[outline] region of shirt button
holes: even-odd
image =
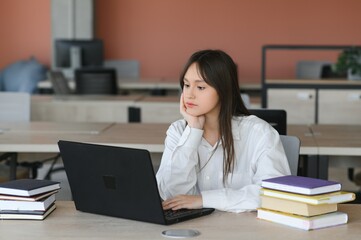
[[[208,176],[206,176],[206,180],[209,180],[211,178]]]

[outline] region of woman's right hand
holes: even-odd
[[[191,115],[191,114],[187,112],[187,108],[184,102],[184,96],[182,92],[180,99],[180,112],[181,114],[187,122],[189,126],[189,127],[194,128],[203,129],[203,128],[205,121],[205,117],[204,115],[198,116]]]

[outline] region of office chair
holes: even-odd
[[[76,94],[96,94],[113,95],[117,94],[118,87],[117,84],[117,79],[116,70],[112,68],[83,68],[75,70],[75,74]]]
[[[138,81],[140,76],[140,66],[139,61],[135,60],[105,60],[104,63],[104,67],[107,68],[114,68],[116,71],[118,79],[119,78],[127,79],[127,81]]]
[[[280,135],[280,138],[284,148],[286,156],[287,157],[291,172],[292,175],[297,175],[299,166],[300,139],[295,136],[286,136],[287,132],[287,115],[285,110],[273,109],[249,109],[249,112],[253,115],[255,115],[260,118],[266,121],[276,129]]]
[[[47,75],[50,80],[52,84],[52,88],[53,88],[55,94],[63,95],[67,95],[72,93],[72,91],[69,86],[68,81],[65,77],[63,73],[60,71],[49,71],[47,74]]]
[[[287,114],[285,110],[275,109],[248,109],[250,113],[251,114],[256,116],[266,121],[267,122],[277,130],[279,134],[286,135],[287,133]]]
[[[281,142],[282,142],[289,165],[291,171],[291,175],[293,175],[297,176],[299,163],[300,144],[300,140],[297,136],[292,136],[280,135]]]
[[[321,79],[323,73],[322,72],[322,68],[325,66],[331,66],[333,62],[325,61],[313,61],[303,60],[296,63],[296,78],[299,79]]]
[[[243,93],[241,93],[241,98],[243,102],[245,107],[248,109],[251,107],[251,103],[249,94]]]

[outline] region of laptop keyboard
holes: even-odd
[[[179,218],[182,217],[197,214],[202,212],[202,209],[182,209],[178,210],[165,210],[164,213],[166,218],[169,219]]]

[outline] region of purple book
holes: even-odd
[[[337,182],[307,177],[288,175],[289,176],[284,176],[267,179],[263,180],[261,186],[265,188],[273,189],[283,191],[302,194],[307,195],[313,195],[326,193],[333,192],[341,190],[341,184]]]

